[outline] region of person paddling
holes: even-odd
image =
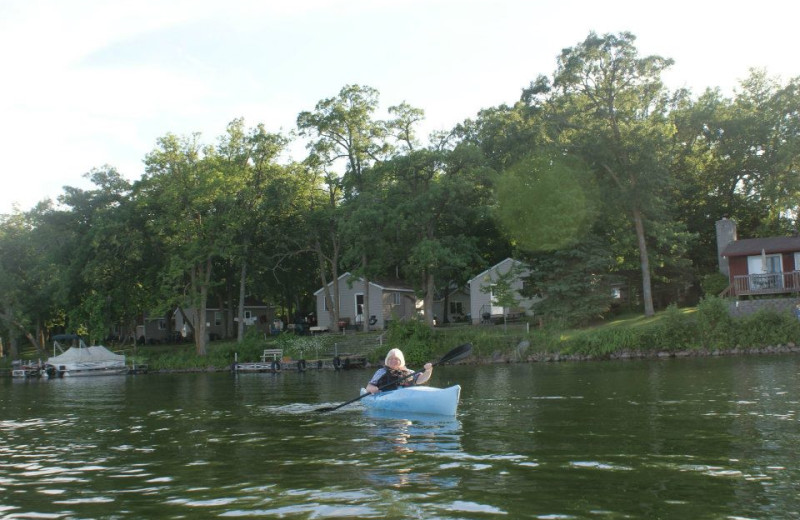
[[[431,362],[424,364],[424,371],[413,376],[414,372],[405,366],[404,355],[400,349],[392,348],[386,355],[384,366],[376,371],[366,387],[366,391],[373,394],[382,391],[394,390],[403,386],[412,386],[426,383],[430,379],[433,370],[433,366]]]

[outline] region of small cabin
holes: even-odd
[[[731,283],[725,295],[742,296],[793,293],[800,292],[800,237],[777,237],[738,239],[735,221],[728,219],[723,219],[717,222],[717,236],[720,272],[728,276]]]

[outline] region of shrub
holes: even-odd
[[[664,350],[673,351],[689,348],[697,344],[697,339],[698,333],[696,320],[679,309],[676,305],[672,304],[667,307],[661,325],[658,329],[657,347]]]
[[[293,334],[281,334],[275,338],[273,348],[282,348],[284,355],[296,360],[303,359],[318,359],[331,351],[338,336],[332,334],[312,336],[301,336]]]
[[[704,296],[718,296],[729,286],[730,282],[729,278],[721,273],[718,272],[706,275],[701,278],[700,285]]]
[[[388,337],[389,348],[399,348],[403,351],[407,365],[422,365],[431,360],[434,355],[436,340],[434,332],[430,327],[419,321],[415,320],[409,321],[394,321],[390,324],[387,339]]]
[[[783,344],[790,342],[796,343],[800,341],[800,322],[793,314],[786,312],[778,312],[771,310],[762,310],[754,314],[738,319],[734,321],[734,335],[737,345],[745,347],[759,347]]]
[[[730,347],[733,342],[733,321],[729,313],[727,303],[720,298],[715,296],[706,296],[698,303],[697,310],[697,323],[699,340],[702,347],[711,350],[722,349]]]

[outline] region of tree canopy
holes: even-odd
[[[612,288],[626,287],[629,306],[649,315],[657,308],[698,299],[700,279],[717,270],[713,223],[725,215],[738,221],[740,236],[756,237],[789,234],[797,230],[800,152],[800,77],[781,82],[754,68],[729,98],[713,87],[696,96],[687,90],[668,91],[660,78],[672,63],[669,58],[639,55],[632,33],[593,34],[557,55],[552,76],[537,75],[513,103],[481,108],[474,117],[422,140],[418,130],[425,111],[402,100],[381,111],[379,91],[369,86],[349,85],[297,116],[297,134],[307,142],[307,156],[298,161],[282,159],[291,137],[268,131],[263,123],[248,128],[241,117],[232,120],[212,144],[198,134],[180,136],[166,131],[144,159],[144,175],[131,183],[109,164],[87,172],[93,189],[66,187],[58,200],[0,217],[0,331],[13,352],[22,344],[41,350],[51,332],[80,332],[94,339],[131,332],[143,315],[165,316],[179,306],[197,313],[195,343],[198,355],[206,350],[205,309],[211,304],[224,310],[227,334],[241,339],[245,296],[265,301],[289,315],[315,311],[314,291],[321,287],[333,321],[338,320],[338,277],[345,270],[365,279],[403,278],[423,301],[422,317],[432,325],[434,302],[465,284],[470,277],[510,255],[527,263],[531,272],[526,289],[537,296],[536,312],[546,320],[585,324],[613,313]]]

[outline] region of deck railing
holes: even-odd
[[[734,276],[732,291],[734,296],[789,293],[800,292],[800,271],[793,271],[782,273],[771,273],[755,274]]]

